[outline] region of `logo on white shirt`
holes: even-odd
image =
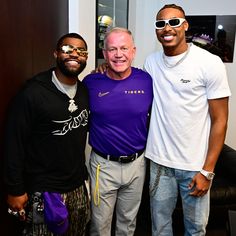
[[[180,79],[182,80],[179,80],[183,83],[188,83],[192,81],[188,80]]]

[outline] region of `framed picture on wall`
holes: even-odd
[[[128,26],[128,10],[129,0],[97,0],[96,3],[96,35],[96,66],[104,61],[102,52],[103,46],[103,42],[105,34],[110,28],[115,27],[122,27],[127,28]]]
[[[236,27],[236,16],[232,15],[203,15],[199,16],[185,16],[190,25],[189,29],[186,33],[186,38],[188,42],[191,42],[217,55],[221,58],[223,62],[228,63],[232,63],[234,54],[235,35]]]

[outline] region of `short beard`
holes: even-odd
[[[80,67],[76,70],[70,70],[65,66],[64,61],[60,60],[57,59],[57,66],[62,73],[63,74],[66,76],[70,77],[74,77],[79,75],[85,68],[87,64],[87,62],[85,61],[80,61]]]

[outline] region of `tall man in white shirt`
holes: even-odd
[[[214,168],[223,145],[226,133],[228,113],[228,99],[230,95],[225,68],[220,58],[194,45],[186,43],[185,32],[189,26],[185,18],[184,10],[179,6],[173,4],[164,6],[156,15],[156,35],[163,47],[163,51],[154,53],[147,57],[144,68],[153,78],[154,97],[146,153],[146,157],[151,160],[150,169],[150,190],[152,225],[152,236],[172,236],[172,216],[179,191],[183,204],[185,235],[205,235],[209,212],[209,191],[214,175]]]

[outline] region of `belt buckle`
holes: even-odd
[[[125,163],[129,160],[128,159],[127,160],[128,156],[119,156],[118,161],[121,163]]]

